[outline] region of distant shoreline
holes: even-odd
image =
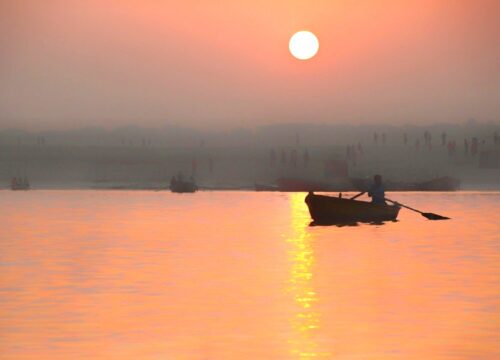
[[[106,147],[12,146],[0,146],[0,186],[9,190],[12,178],[27,178],[33,189],[143,190],[159,191],[168,189],[172,177],[182,173],[186,178],[193,177],[201,190],[247,191],[255,189],[255,184],[273,187],[280,178],[298,179],[326,184],[334,184],[336,179],[358,179],[370,181],[374,174],[381,174],[385,183],[418,183],[444,177],[453,177],[461,182],[459,189],[475,191],[500,190],[500,165],[494,161],[490,164],[481,162],[483,153],[490,153],[500,157],[500,147],[481,143],[476,154],[466,153],[462,145],[458,145],[455,153],[450,155],[448,147],[440,144],[427,148],[422,145],[418,151],[413,145],[368,145],[361,147],[352,145],[348,147],[338,145],[310,147],[302,145],[269,148],[255,147],[213,148],[209,147],[185,149],[137,147],[133,148]],[[352,190],[349,185],[332,187],[337,190]]]

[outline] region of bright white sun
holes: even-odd
[[[306,31],[299,31],[292,36],[289,42],[289,49],[292,55],[296,58],[300,60],[306,60],[310,59],[316,55],[319,49],[319,43],[318,39],[312,32]]]

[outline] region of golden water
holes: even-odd
[[[453,217],[450,221],[431,222],[415,213],[400,211],[400,221],[379,226],[365,225],[354,227],[308,227],[310,221],[303,194],[228,192],[203,192],[192,195],[178,195],[165,192],[105,191],[41,191],[19,192],[1,191],[0,199],[0,359],[166,359],[170,360],[289,359],[499,359],[500,336],[500,193],[419,193],[391,194],[392,198],[420,209]]]

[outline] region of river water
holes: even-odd
[[[120,191],[0,191],[0,359],[166,359],[171,360],[348,359],[500,359],[500,192],[416,193],[393,193],[391,198],[419,209],[452,217],[447,221],[429,221],[419,215],[402,209],[398,222],[376,225],[311,227],[303,194],[236,192],[203,192],[181,195],[164,192]]]

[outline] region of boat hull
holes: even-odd
[[[375,204],[366,202],[309,193],[306,198],[305,201],[309,209],[310,214],[315,223],[323,224],[357,222],[373,222],[396,221],[400,207],[381,204]]]
[[[30,190],[30,186],[29,185],[27,186],[11,186],[11,190],[16,191]]]
[[[198,189],[197,185],[195,183],[187,182],[177,182],[175,185],[171,184],[170,188],[171,192],[176,193],[193,193],[197,191]]]

